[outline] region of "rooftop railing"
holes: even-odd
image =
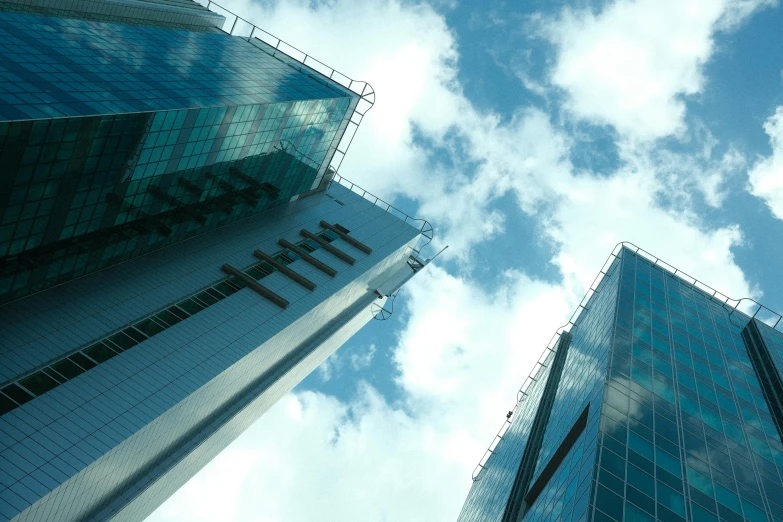
[[[710,298],[729,310],[729,317],[739,317],[747,323],[754,318],[783,333],[783,316],[751,298],[732,299],[632,243],[623,241],[616,245],[567,323],[556,330],[541,356],[518,391],[515,405],[507,414],[504,422],[472,473],[472,480],[476,481],[510,426],[521,402],[526,399],[531,385],[537,381],[537,377],[547,366],[556,350],[558,340],[563,331],[570,331],[586,308],[587,303],[597,291],[598,286],[606,275],[609,268],[618,257],[624,247],[674,276],[705,294]]]
[[[311,56],[218,4],[210,0],[196,0],[209,10],[225,17],[224,25],[218,29],[231,35],[244,37],[260,49],[273,56],[281,54],[301,64],[298,70],[308,73],[314,72],[321,76],[321,81],[328,85],[332,82],[360,96],[356,106],[350,118],[346,129],[330,160],[328,167],[335,171],[339,169],[365,114],[375,103],[375,91],[369,83],[352,79]]]
[[[753,319],[757,319],[783,334],[783,316],[752,298],[747,297],[738,299],[731,298],[693,277],[671,265],[643,249],[629,242],[622,242],[615,247],[615,252],[625,247],[651,262],[654,266],[658,266],[687,283],[692,287],[699,290],[725,308],[729,310],[729,317],[744,316],[740,318],[746,323]]]
[[[406,223],[419,227],[419,234],[421,234],[421,238],[419,242],[413,250],[417,256],[421,254],[422,249],[429,244],[433,237],[434,231],[430,222],[425,219],[420,218],[416,218],[407,214],[390,203],[365,190],[355,183],[346,179],[335,171],[331,180],[329,180],[329,187],[333,183],[337,183],[360,195],[365,199],[382,208],[387,212],[396,216]]]
[[[346,187],[350,190],[360,195],[364,198],[404,221],[406,223],[417,226],[421,235],[421,241],[414,250],[419,255],[424,247],[432,241],[434,231],[432,225],[425,219],[413,217],[396,207],[355,184],[335,172],[329,183],[329,187],[333,183],[338,183]]]

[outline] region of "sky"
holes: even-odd
[[[426,255],[450,247],[401,290],[390,320],[372,321],[156,511],[149,521],[348,522],[401,521],[454,522],[471,485],[471,473],[515,402],[517,390],[559,326],[565,324],[616,244],[628,240],[732,298],[754,297],[772,309],[783,311],[783,43],[783,9],[776,0],[531,0],[525,2],[444,0],[428,2],[387,0],[222,0],[222,5],[349,76],[372,84],[377,102],[367,114],[339,171],[344,177],[434,224],[436,235]]]

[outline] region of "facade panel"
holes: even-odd
[[[618,285],[614,292],[596,291],[570,332],[576,347],[580,336],[592,339],[584,353],[593,356],[598,372],[589,373],[590,359],[565,367],[558,385],[558,399],[554,400],[536,468],[537,478],[522,495],[533,502],[514,517],[499,518],[497,504],[509,504],[508,473],[505,484],[484,483],[497,466],[507,469],[510,461],[519,467],[529,460],[520,446],[501,463],[493,454],[472,487],[459,520],[567,520],[764,521],[783,520],[783,449],[779,427],[780,374],[778,370],[782,334],[763,322],[752,319],[623,246],[602,284]],[[572,436],[581,419],[574,419],[589,399],[590,412],[578,438]],[[511,428],[531,422],[531,408],[519,409]],[[747,330],[757,331],[758,342],[751,346]],[[581,486],[588,493],[583,501],[578,498]]]

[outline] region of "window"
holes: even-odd
[[[569,431],[562,442],[533,485],[531,486],[524,499],[527,505],[531,506],[535,501],[573,446],[586,427],[590,404],[588,404],[584,409],[575,423]]]
[[[99,342],[84,350],[84,353],[92,359],[99,363],[104,362],[118,354],[118,353],[104,344]]]
[[[86,371],[80,367],[72,361],[68,359],[64,359],[50,366],[61,375],[67,379],[71,379]]]
[[[73,354],[68,358],[86,370],[90,369],[96,366],[95,362],[89,359],[81,353],[79,352]]]
[[[5,395],[0,392],[0,416],[16,408],[17,404]]]
[[[60,384],[43,372],[40,371],[20,381],[20,384],[27,390],[31,392],[36,396],[41,395],[57,386]]]
[[[12,399],[19,404],[23,404],[27,402],[33,398],[30,394],[15,384],[11,384],[0,390],[0,391]]]

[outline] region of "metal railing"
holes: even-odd
[[[711,299],[729,309],[729,318],[735,313],[743,314],[748,320],[757,319],[778,331],[783,332],[783,316],[750,298],[733,299],[719,292],[708,285],[667,263],[645,250],[627,241],[622,241],[615,246],[578,306],[567,323],[558,328],[530,373],[517,392],[517,399],[513,409],[509,411],[503,424],[471,475],[473,481],[476,481],[510,426],[521,402],[528,397],[527,392],[540,372],[547,367],[547,363],[555,351],[555,347],[563,331],[570,331],[586,308],[587,303],[597,291],[597,287],[606,275],[608,269],[619,255],[624,247],[651,262],[654,266],[658,266],[706,295]],[[746,307],[749,311],[743,312],[739,307],[744,303],[749,303]]]
[[[332,179],[329,182],[329,186],[335,182],[346,187],[353,192],[358,194],[369,201],[382,208],[386,211],[396,216],[405,222],[411,224],[416,223],[419,227],[419,231],[423,240],[413,249],[419,256],[422,249],[432,241],[434,233],[432,225],[425,219],[413,217],[389,203],[346,179],[334,171]]]
[[[355,80],[339,72],[290,44],[277,37],[211,0],[206,1],[196,0],[209,10],[225,17],[223,25],[220,30],[234,36],[242,36],[262,50],[273,56],[281,54],[308,68],[298,67],[300,71],[307,73],[314,72],[323,77],[322,82],[328,85],[332,82],[358,95],[359,99],[353,113],[348,121],[348,126],[335,149],[328,167],[335,171],[339,169],[365,114],[371,109],[375,102],[375,92],[371,85],[367,82]],[[231,26],[229,30],[225,30],[227,26]]]
[[[783,316],[752,298],[746,297],[738,299],[731,298],[693,277],[671,265],[643,249],[629,242],[622,242],[616,246],[615,250],[625,247],[651,262],[654,266],[658,266],[687,283],[692,287],[699,290],[710,298],[729,310],[730,319],[735,313],[744,315],[748,322],[753,319],[757,319],[773,329],[783,333]]]

